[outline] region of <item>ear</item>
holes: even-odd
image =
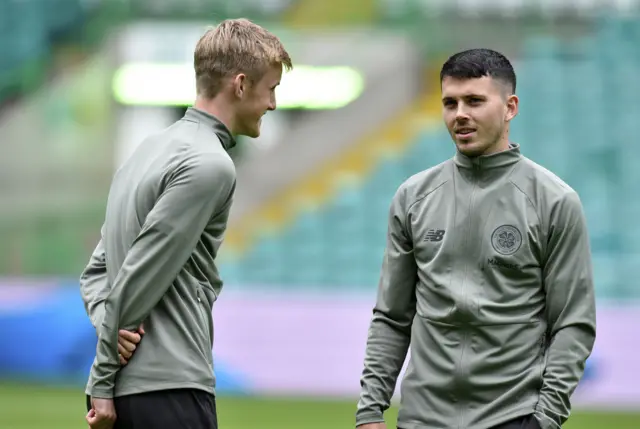
[[[508,122],[512,120],[518,114],[519,106],[519,98],[515,94],[511,94],[513,95],[508,96],[506,103],[505,121]]]
[[[248,80],[246,74],[240,73],[233,78],[232,84],[235,96],[238,98],[242,98],[246,92],[246,88],[248,84]]]

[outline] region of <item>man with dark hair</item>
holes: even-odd
[[[596,338],[595,303],[589,240],[582,206],[577,193],[555,175],[522,155],[518,144],[509,141],[509,123],[517,114],[516,77],[509,60],[496,51],[477,49],[455,54],[443,65],[441,75],[443,118],[457,149],[453,158],[411,177],[400,186],[391,202],[387,241],[377,299],[369,331],[356,420],[359,429],[385,429],[383,414],[388,407],[400,372],[411,344],[409,366],[402,384],[398,427],[402,429],[557,429],[567,420],[570,412],[570,398],[582,375]]]
[[[505,94],[514,95],[516,91],[516,74],[510,61],[503,55],[498,52],[487,49],[474,49],[455,54],[448,59],[444,64],[440,73],[440,78],[441,82],[448,77],[460,79],[478,79],[486,76],[494,79],[496,83],[504,85]]]

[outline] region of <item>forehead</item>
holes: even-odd
[[[487,76],[479,78],[461,79],[450,77],[445,77],[442,82],[441,88],[443,98],[457,98],[472,95],[480,95],[489,96],[499,94],[499,85],[495,80]]]

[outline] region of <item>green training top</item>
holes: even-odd
[[[98,335],[97,351],[86,389],[87,394],[100,398],[107,398],[150,391],[180,388],[195,388],[214,393],[215,378],[213,373],[212,354],[213,330],[212,307],[223,285],[214,262],[225,231],[236,182],[235,166],[226,151],[236,143],[228,130],[218,119],[191,107],[182,119],[158,134],[147,138],[115,174],[109,193],[102,237],[80,279],[81,290],[86,309]],[[146,333],[128,364],[123,367],[119,362],[117,343],[119,329],[136,329],[142,321]]]
[[[402,384],[398,426],[404,429],[486,429],[527,414],[535,414],[543,429],[556,429],[567,419],[570,409],[570,396],[579,382],[594,344],[596,319],[591,256],[585,219],[578,194],[556,176],[520,154],[519,146],[514,144],[507,151],[471,159],[458,152],[452,159],[413,176],[399,187],[390,207],[387,243],[376,302],[369,331],[356,425],[383,421],[383,413],[388,407],[401,369],[410,348],[408,368]]]

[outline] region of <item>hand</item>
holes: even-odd
[[[87,413],[86,420],[91,429],[112,429],[116,418],[116,413],[114,403],[112,399],[95,398],[91,398],[92,409]]]
[[[126,330],[119,330],[118,337],[118,349],[120,361],[121,365],[126,365],[132,356],[142,338],[144,334],[144,328],[142,324],[141,324],[137,331],[133,332]]]
[[[364,424],[359,426],[358,425],[356,429],[387,429],[386,424],[382,422],[377,422],[379,423],[372,423]]]

